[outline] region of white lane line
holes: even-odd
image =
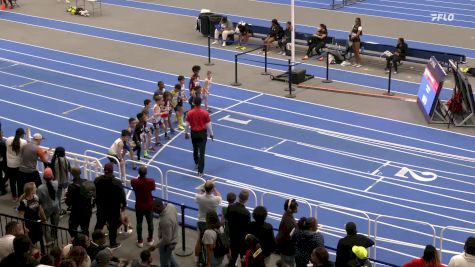
[[[66,115],[72,112],[76,111],[80,109],[85,108],[84,106],[78,106],[78,107],[71,109],[62,113],[64,115]]]
[[[6,66],[0,68],[0,70],[2,70],[15,66],[20,65],[17,63],[14,64]]]
[[[392,162],[390,161],[385,162],[382,166],[381,166],[371,173],[373,175],[377,175],[379,171],[383,168],[387,166]]]
[[[383,180],[384,178],[384,176],[379,176],[381,177],[367,188],[363,191],[366,192],[367,192],[377,184]]]
[[[283,140],[281,141],[275,145],[268,148],[263,151],[267,152],[276,147],[282,144],[288,140]]]

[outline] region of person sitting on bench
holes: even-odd
[[[247,44],[249,40],[250,37],[253,36],[253,33],[251,28],[249,24],[247,23],[241,23],[237,26],[239,33],[239,41],[238,46],[236,46],[237,49],[246,50],[246,47],[242,45],[244,44]]]
[[[262,52],[267,51],[270,45],[271,44],[275,41],[281,39],[284,33],[284,31],[283,29],[278,22],[277,19],[273,19],[271,23],[271,26],[268,34],[267,37],[263,38],[264,42],[264,46],[265,45],[262,51]]]
[[[286,24],[286,28],[284,31],[283,37],[282,39],[278,41],[279,48],[281,49],[281,53],[278,54],[280,54],[290,56],[291,51],[291,41],[292,29],[292,25],[290,21],[289,20]]]
[[[217,44],[219,40],[219,37],[221,34],[222,38],[222,47],[226,46],[226,42],[228,35],[230,35],[234,34],[233,25],[233,23],[225,16],[223,16],[220,22],[216,27],[214,35],[215,41],[211,44]]]
[[[301,60],[306,60],[313,55],[313,51],[315,50],[317,55],[321,55],[320,51],[326,44],[326,40],[328,32],[327,33],[327,28],[325,24],[320,24],[320,28],[318,30],[308,41],[308,49],[306,53],[306,56]]]
[[[391,62],[394,69],[394,74],[397,74],[398,70],[397,69],[398,64],[400,61],[405,59],[407,53],[408,47],[408,46],[405,42],[404,38],[400,37],[398,40],[395,51],[390,55],[386,57],[387,64],[385,70],[388,74],[390,70],[390,66]]]

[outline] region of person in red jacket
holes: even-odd
[[[435,247],[431,245],[427,245],[424,250],[422,258],[418,258],[411,260],[411,261],[404,264],[403,267],[441,267],[445,266],[441,264],[439,258],[438,253]]]
[[[155,183],[154,179],[150,178],[146,178],[147,173],[147,169],[145,166],[141,166],[138,171],[139,177],[131,180],[131,185],[135,193],[136,199],[135,207],[136,211],[137,231],[137,247],[143,247],[142,228],[143,216],[146,219],[148,227],[148,234],[147,245],[151,246],[154,244],[153,235],[154,228],[153,227],[153,215],[152,204],[153,202],[152,193],[155,189]]]

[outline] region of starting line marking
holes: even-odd
[[[232,118],[231,119],[230,115],[226,115],[226,116],[219,119],[217,120],[219,121],[223,120],[232,122],[240,124],[245,125],[249,124],[252,120],[243,120]]]

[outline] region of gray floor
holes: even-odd
[[[192,65],[205,63],[207,58],[186,54],[182,54],[167,50],[136,45],[104,39],[10,22],[2,21],[2,38],[116,62],[176,74],[189,74]],[[104,4],[102,16],[85,18],[71,15],[65,12],[65,3],[52,0],[43,1],[21,0],[21,7],[13,11],[42,17],[79,23],[203,45],[206,45],[206,39],[194,30],[195,18],[120,7]],[[403,101],[296,88],[297,99],[303,100],[320,104],[422,125],[427,125],[422,114],[415,103],[413,97],[407,97],[412,101]],[[423,23],[415,23],[369,16],[361,16],[365,27],[365,34],[387,36],[396,38],[402,36],[412,40],[456,46],[462,46],[475,49],[475,30],[471,29]],[[217,0],[140,0],[195,9],[207,8],[213,11],[267,19],[277,18],[281,20],[289,20],[289,8],[285,6],[266,4],[252,1],[238,0],[221,1]],[[316,25],[324,21],[330,28],[349,30],[356,15],[342,12],[296,8],[298,24]],[[240,78],[244,88],[283,96],[285,84],[268,80],[269,76],[255,75],[263,69],[246,65],[240,65]],[[233,62],[214,60],[215,65],[204,70],[212,70],[215,74],[215,82],[228,85],[233,79]],[[121,238],[124,246],[115,252],[119,257],[135,258],[141,250],[135,246],[135,235]],[[335,82],[325,87],[347,90],[356,90],[380,94],[387,84],[382,84],[376,88],[372,88],[339,82]],[[394,78],[408,81],[419,82],[423,66],[407,64],[403,73]],[[383,62],[365,58],[366,63],[365,68],[351,70],[379,76],[386,76],[382,71]],[[0,212],[14,214],[14,204],[6,197],[2,197],[0,203]],[[188,246],[193,247],[196,233],[188,230],[187,239]],[[179,258],[181,266],[192,266],[193,257]],[[450,128],[450,130],[473,135],[475,131],[471,129]],[[308,84],[321,86],[320,79],[312,79]],[[475,65],[475,59],[469,59],[469,64]],[[313,59],[312,64],[324,64]],[[269,7],[272,12],[261,12]],[[300,50],[296,56],[304,56]],[[271,57],[283,57],[273,53]],[[135,221],[133,214],[129,212],[131,219]],[[155,88],[142,88],[151,91]],[[429,126],[444,129],[442,126]],[[155,261],[158,253],[154,253]],[[67,218],[62,218],[63,224]]]

